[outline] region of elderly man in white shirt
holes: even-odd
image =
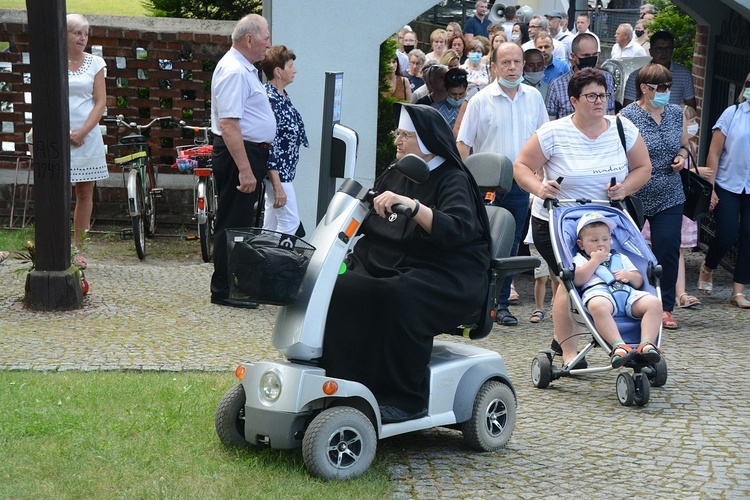
[[[633,34],[633,27],[627,23],[623,23],[618,26],[615,34],[616,44],[612,47],[611,56],[612,58],[617,59],[647,56],[648,55],[643,47],[634,40]]]
[[[226,229],[249,227],[253,225],[255,204],[258,198],[258,185],[268,175],[267,162],[276,133],[276,120],[265,89],[259,78],[255,64],[262,59],[266,50],[271,46],[268,25],[264,18],[256,14],[250,14],[238,22],[232,34],[232,48],[221,58],[214,71],[211,84],[211,127],[214,135],[213,148],[213,170],[219,201],[215,222],[214,257],[214,270],[211,281],[211,303],[244,308],[256,308],[258,304],[230,299]]]
[[[523,52],[515,43],[507,42],[498,46],[492,54],[490,70],[495,80],[469,99],[457,138],[457,148],[464,159],[471,153],[490,152],[502,154],[514,161],[521,148],[542,124],[550,121],[540,92],[528,85],[521,85],[524,66]],[[516,255],[529,206],[529,194],[521,189],[514,181],[511,190],[507,193],[498,195],[493,204],[508,209],[516,220],[516,230],[510,255]],[[501,287],[495,321],[504,326],[515,326],[519,320],[508,311],[511,277],[507,277]]]

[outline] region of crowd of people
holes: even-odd
[[[697,246],[697,223],[682,215],[684,199],[680,173],[694,159],[697,146],[696,96],[690,69],[672,60],[675,38],[667,31],[648,32],[656,12],[652,4],[643,4],[635,26],[623,22],[616,29],[612,58],[626,58],[650,55],[652,62],[628,76],[623,103],[616,102],[613,74],[595,69],[600,62],[601,40],[590,30],[591,18],[585,11],[575,18],[575,31],[569,31],[567,13],[555,10],[520,22],[514,6],[505,7],[505,22],[490,22],[487,1],[478,0],[472,17],[462,27],[456,23],[430,34],[430,44],[436,54],[445,46],[458,53],[458,69],[440,70],[443,61],[430,71],[422,88],[414,87],[411,102],[431,105],[439,110],[454,131],[463,159],[474,152],[495,151],[516,161],[523,148],[535,143],[539,149],[534,151],[535,173],[557,153],[539,141],[548,121],[567,119],[567,128],[588,136],[588,141],[599,141],[600,136],[608,137],[613,146],[620,143],[611,120],[587,119],[592,110],[609,118],[617,114],[625,129],[627,159],[619,158],[631,168],[642,167],[636,184],[629,175],[617,180],[623,195],[641,198],[646,222],[644,234],[664,270],[662,281],[662,327],[676,330],[680,325],[673,315],[674,308],[696,308],[701,300],[687,291],[683,249]],[[729,201],[713,215],[724,221],[702,267],[698,287],[702,294],[712,294],[711,274],[740,234],[748,235],[743,185],[726,174],[717,176],[715,195]],[[545,243],[536,241],[533,228],[546,232],[546,215],[533,209],[528,223],[529,192],[536,195],[537,182],[555,184],[554,177],[533,175],[526,179],[521,173],[510,192],[496,197],[494,203],[509,209],[516,219],[515,253],[518,249],[524,227],[531,227],[527,239],[554,269],[554,256],[544,254]],[[716,126],[708,163],[700,169],[703,176],[713,179],[720,164],[734,171],[739,166],[725,158],[718,141],[724,127],[735,127],[728,110]],[[509,326],[519,322],[508,307],[518,296],[510,279],[501,288],[497,321]],[[740,307],[750,307],[742,285],[750,271],[738,265],[731,303]],[[596,91],[570,94],[582,72],[587,79],[596,73]],[[543,300],[535,300],[536,309],[529,321],[540,322],[547,316]],[[416,51],[417,35],[407,27],[398,36],[408,38]],[[577,189],[573,178],[568,180],[565,187],[556,186],[555,194]],[[595,151],[598,146],[585,140],[576,154]],[[445,91],[466,79],[466,93],[462,85],[450,98]],[[573,326],[560,321],[560,339]],[[599,161],[618,152],[610,151],[603,156],[591,155]],[[584,183],[586,197],[593,197],[588,183]],[[541,284],[548,273],[537,269]],[[648,170],[651,174],[641,179],[640,173]],[[741,247],[750,236],[739,238]],[[610,187],[601,194],[612,195]],[[553,274],[553,298],[556,281]],[[444,36],[442,43],[435,37]],[[409,54],[409,48],[399,48]]]

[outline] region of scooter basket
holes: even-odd
[[[230,299],[278,305],[290,305],[297,299],[298,291],[310,260],[315,248],[296,236],[258,228],[227,229],[228,272],[230,280]]]

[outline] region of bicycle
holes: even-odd
[[[156,199],[162,197],[163,189],[156,186],[158,173],[152,164],[149,145],[146,138],[142,133],[146,131],[158,121],[167,121],[172,122],[172,118],[168,117],[155,118],[146,125],[138,125],[133,122],[126,122],[122,114],[114,118],[105,118],[104,122],[131,129],[135,129],[137,133],[127,135],[118,139],[114,163],[122,168],[123,180],[127,192],[128,210],[132,223],[132,230],[136,251],[139,259],[143,260],[146,254],[145,247],[145,236],[153,237],[156,230]]]
[[[180,121],[179,126],[184,129],[192,130],[195,134],[193,145],[176,146],[177,154],[176,165],[181,172],[187,173],[192,170],[194,181],[193,191],[194,199],[194,215],[193,220],[197,221],[202,258],[204,262],[209,262],[211,258],[216,214],[218,203],[218,195],[212,169],[212,152],[213,148],[209,143],[209,135],[210,127],[187,126],[184,121]]]

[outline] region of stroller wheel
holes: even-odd
[[[666,361],[662,355],[662,358],[655,364],[653,366],[655,373],[649,378],[650,382],[653,387],[663,387],[666,383],[668,374]]]
[[[628,373],[620,373],[616,380],[616,391],[617,397],[621,405],[626,406],[632,406],[635,400],[635,384],[632,376]]]
[[[537,355],[532,361],[531,368],[531,379],[534,386],[543,389],[549,386],[549,384],[552,378],[552,364],[548,355],[542,353]]]
[[[640,406],[644,406],[648,403],[650,395],[650,383],[646,375],[642,373],[636,373],[634,377],[634,400],[636,405]]]

